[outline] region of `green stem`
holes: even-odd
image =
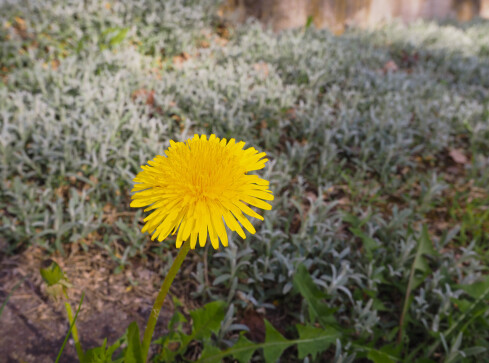
[[[75,343],[75,347],[80,363],[83,359],[83,350],[79,341],[79,338],[77,329],[76,324],[73,319],[73,312],[70,303],[67,301],[64,303],[70,325],[71,326],[72,324],[72,329],[71,331],[73,339]],[[68,301],[68,297],[66,292],[63,288],[63,293]]]
[[[149,316],[142,343],[143,361],[146,362],[152,338],[158,317],[167,294],[174,279],[179,270],[182,263],[190,248],[190,242],[186,241],[182,246],[167,275],[164,280],[153,306],[150,316]]]

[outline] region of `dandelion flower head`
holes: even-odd
[[[208,235],[214,249],[219,248],[219,239],[224,247],[229,244],[225,225],[231,230],[237,232],[242,238],[246,238],[242,226],[252,234],[256,232],[253,226],[244,214],[262,220],[262,216],[255,212],[249,205],[270,211],[271,205],[266,202],[274,199],[272,192],[268,189],[269,182],[248,172],[264,168],[265,164],[268,160],[264,152],[259,153],[254,147],[243,149],[245,142],[236,142],[234,138],[228,141],[212,135],[208,138],[204,135],[195,135],[192,139],[182,142],[170,141],[170,147],[165,151],[166,156],[159,155],[140,168],[144,169],[135,177],[131,207],[146,207],[145,212],[152,211],[144,220],[142,231],[152,233],[152,240],[157,239],[161,242],[171,234],[178,232],[175,247],[180,248],[183,242],[190,238],[191,248],[195,248],[198,239],[201,247],[205,246]]]

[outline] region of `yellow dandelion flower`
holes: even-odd
[[[196,135],[184,143],[171,141],[165,156],[157,156],[142,167],[142,171],[135,177],[131,207],[147,207],[144,211],[153,211],[144,220],[145,224],[141,231],[152,233],[152,240],[163,241],[170,233],[175,234],[178,229],[176,247],[180,248],[183,242],[190,238],[191,249],[195,248],[198,239],[201,247],[205,246],[208,235],[214,249],[219,248],[219,239],[224,247],[229,245],[225,225],[230,229],[237,232],[242,238],[247,238],[241,226],[253,234],[256,230],[244,214],[262,220],[264,218],[249,207],[250,205],[266,210],[271,210],[271,205],[265,202],[273,200],[273,195],[268,188],[269,182],[254,175],[248,175],[250,171],[262,169],[268,160],[264,152],[260,153],[253,147],[242,150],[246,142],[236,142],[234,138],[228,141],[212,135],[207,139],[205,135]]]

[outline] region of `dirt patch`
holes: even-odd
[[[73,286],[69,291],[70,302],[74,311],[78,305],[82,291],[86,294],[77,322],[81,343],[85,350],[102,344],[105,337],[110,345],[123,334],[129,323],[136,320],[142,332],[163,278],[162,273],[163,268],[161,259],[132,261],[132,266],[117,274],[113,273],[117,265],[99,249],[92,249],[87,252],[79,251],[75,246],[65,258],[57,254],[48,257],[41,248],[29,247],[25,252],[14,256],[0,258],[0,302],[4,301],[9,293],[19,281],[23,281],[10,298],[0,318],[0,355],[2,362],[51,362],[55,360],[69,327],[62,301],[54,300],[47,295],[45,285],[39,273],[39,269],[43,260],[50,258],[58,263]],[[166,299],[154,336],[162,335],[173,310],[171,299]],[[72,339],[70,339],[60,362],[75,362],[77,359]],[[189,290],[176,286],[177,295],[186,306],[194,304],[184,296],[189,296]]]

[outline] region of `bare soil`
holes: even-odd
[[[97,247],[83,252],[74,245],[68,255],[63,257],[58,254],[47,256],[46,252],[37,247],[29,247],[23,253],[12,256],[0,256],[0,305],[4,301],[9,293],[19,281],[23,281],[10,298],[0,318],[0,363],[27,362],[43,363],[55,361],[58,353],[69,327],[66,317],[63,301],[56,301],[46,293],[46,287],[39,273],[39,269],[43,260],[50,258],[58,263],[73,286],[68,292],[72,308],[75,312],[83,290],[85,298],[77,320],[77,324],[83,349],[87,349],[100,346],[106,337],[110,345],[123,335],[128,325],[133,321],[137,321],[142,335],[146,321],[163,278],[162,271],[164,267],[160,259],[132,261],[132,266],[117,274],[113,272],[117,265]],[[161,312],[159,321],[155,331],[155,336],[162,335],[173,312],[172,299],[167,299]],[[193,308],[194,302],[186,298],[189,294],[188,288],[183,287],[175,280],[177,295],[187,308]],[[74,347],[71,336],[60,362],[74,362],[78,361]],[[188,283],[182,284],[188,287]]]

